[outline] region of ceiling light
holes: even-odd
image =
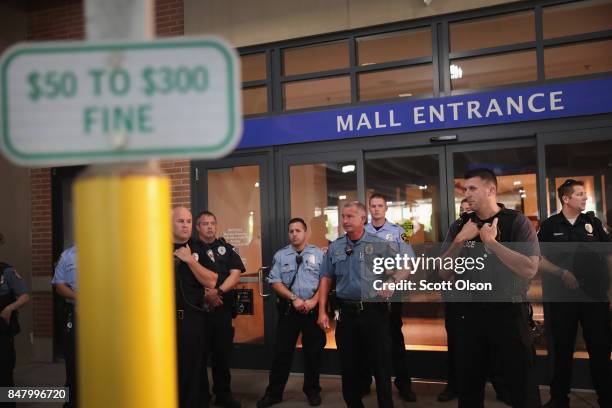
[[[348,197],[345,195],[341,195],[337,198],[339,198],[339,200],[344,200]]]
[[[517,181],[519,180],[515,181],[514,180],[513,185],[518,186],[516,185],[521,185],[521,181]]]
[[[397,95],[399,96],[397,97],[410,97],[414,95],[411,93],[402,93]]]
[[[342,166],[342,173],[350,173],[355,171],[356,166],[353,164],[349,165],[346,165]]]
[[[257,188],[260,186],[259,182],[255,182],[254,187]]]
[[[450,67],[450,75],[451,79],[460,79],[463,77],[463,73],[462,68],[455,64],[451,64]]]

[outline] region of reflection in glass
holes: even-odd
[[[246,268],[245,276],[257,276],[257,271],[262,265],[261,222],[260,193],[259,185],[260,179],[259,166],[241,166],[235,167],[208,170],[208,209],[216,215],[218,224],[216,236],[223,237],[236,248],[240,255]],[[235,343],[264,343],[264,327],[263,298],[257,295],[258,291],[258,283],[240,283],[237,288],[253,291],[253,315],[240,315],[234,320],[235,334]],[[240,199],[236,199],[236,192],[240,192]]]
[[[408,97],[433,93],[433,69],[431,64],[428,64],[419,66],[363,73],[359,73],[359,100],[363,101],[379,99],[387,99],[401,97]]]
[[[543,8],[543,29],[544,39],[548,39],[552,38],[612,29],[612,3],[608,0],[593,0],[574,2],[568,4],[553,6]]]
[[[451,80],[451,85],[453,90],[483,88],[516,83],[535,81],[537,78],[537,70],[536,55],[535,51],[525,51],[489,56],[454,60],[450,62],[461,70],[461,75]]]
[[[294,48],[290,48],[283,50],[283,74],[287,76],[315,72],[344,68],[349,67],[349,49],[347,40],[340,40],[342,41],[331,42]]]
[[[348,103],[351,101],[350,88],[350,79],[347,75],[329,78],[309,80],[292,82],[284,84],[283,100],[285,109],[289,110],[320,106]]]
[[[587,75],[604,72],[612,71],[612,40],[608,40],[553,47],[544,48],[544,66],[546,79],[574,76]]]
[[[240,57],[241,61],[242,78],[242,82],[252,81],[259,80],[265,80],[267,76],[266,61],[266,53],[258,53],[256,54],[244,55]]]
[[[535,41],[535,19],[533,10],[527,11],[460,22],[450,24],[450,53],[488,48],[520,43]]]
[[[266,85],[261,87],[257,87],[245,88],[242,91],[243,115],[249,115],[254,114],[263,113],[267,112],[267,89]]]
[[[439,205],[440,201],[439,190],[439,164],[437,155],[427,155],[425,156],[403,157],[379,159],[369,159],[365,161],[366,189],[367,197],[376,192],[385,195],[388,201],[387,219],[397,224],[401,225],[407,222],[412,226],[412,232],[407,231],[410,235],[410,243],[440,242],[439,223]]]
[[[432,56],[432,50],[431,27],[425,27],[420,29],[375,35],[356,39],[358,63],[358,65],[363,66],[380,63]]]
[[[344,234],[340,218],[340,212],[344,204],[358,199],[357,190],[357,176],[354,162],[337,162],[335,163],[327,163],[296,165],[290,166],[291,217],[301,217],[307,222],[309,229],[309,236],[308,241],[312,244],[322,248],[327,248],[328,244]]]

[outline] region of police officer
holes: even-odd
[[[546,310],[552,332],[553,376],[550,388],[551,400],[544,406],[553,407],[569,407],[569,394],[574,347],[578,323],[580,322],[590,361],[592,381],[596,389],[601,407],[612,407],[612,379],[610,370],[611,332],[609,313],[609,301],[607,292],[609,288],[609,269],[612,264],[612,259],[608,244],[603,248],[597,246],[597,242],[611,242],[601,222],[592,212],[584,213],[587,197],[583,181],[568,179],[558,189],[558,197],[562,205],[562,211],[546,219],[542,224],[538,234],[540,241],[553,244],[543,244],[541,267],[545,300],[551,300]],[[583,242],[588,244],[570,244],[574,242]]]
[[[75,308],[76,304],[77,284],[76,253],[76,246],[71,246],[62,253],[56,266],[54,275],[52,280],[56,293],[64,299],[63,312],[64,310],[63,333],[65,362],[66,380],[66,385],[69,389],[69,401],[63,405],[71,408],[77,406],[77,387],[75,335],[76,331],[76,312]]]
[[[497,182],[495,174],[487,169],[475,169],[465,175],[464,190],[472,211],[468,217],[463,217],[452,224],[445,241],[443,259],[470,258],[483,263],[483,267],[465,271],[463,275],[456,275],[451,268],[441,270],[441,276],[446,279],[458,279],[491,284],[493,291],[476,291],[461,293],[465,302],[456,304],[453,327],[456,332],[456,350],[457,390],[459,394],[459,407],[479,408],[484,406],[484,387],[489,369],[488,356],[493,355],[499,359],[503,376],[506,380],[513,408],[539,406],[539,393],[533,377],[535,353],[529,333],[525,300],[529,281],[538,272],[539,252],[535,231],[530,221],[522,214],[499,205],[496,200]],[[508,243],[519,242],[520,246]]]
[[[456,347],[456,343],[455,339],[456,335],[453,325],[455,320],[454,313],[454,302],[445,302],[444,306],[445,322],[445,327],[447,334],[447,355],[448,377],[447,384],[442,392],[437,396],[437,400],[441,402],[446,402],[451,401],[457,398],[456,385],[456,380],[457,376],[455,364]],[[471,211],[467,198],[463,198],[460,203],[460,216]]]
[[[388,298],[392,294],[382,293],[372,293],[373,288],[368,278],[372,276],[367,270],[369,257],[392,257],[390,246],[383,240],[365,231],[366,213],[365,205],[358,202],[349,202],[342,209],[342,226],[347,233],[330,244],[321,271],[319,316],[318,322],[322,329],[329,329],[329,318],[326,311],[329,290],[335,278],[339,310],[335,335],[341,364],[343,398],[349,408],[363,407],[361,382],[362,376],[360,359],[369,359],[368,364],[375,376],[378,406],[385,408],[393,406],[391,387],[391,346],[389,322],[389,306],[387,302],[375,301],[377,296]]]
[[[274,360],[269,375],[269,384],[262,399],[257,402],[257,408],[265,408],[281,402],[289,374],[293,355],[298,337],[301,332],[304,357],[304,379],[303,390],[310,406],[318,406],[322,403],[320,395],[319,373],[321,354],[326,342],[325,332],[317,325],[320,269],[323,259],[323,252],[315,246],[306,243],[307,226],[303,218],[292,218],[288,224],[288,237],[290,244],[275,253],[272,268],[268,280],[277,294],[279,316]]]
[[[416,394],[412,391],[411,384],[411,380],[408,361],[408,354],[405,348],[405,343],[402,331],[403,322],[402,317],[402,302],[395,302],[391,303],[390,325],[391,348],[392,358],[392,364],[395,377],[394,383],[398,390],[400,397],[406,401],[413,402],[417,401]],[[371,222],[365,225],[365,231],[389,242],[396,244],[398,249],[408,252],[409,256],[415,256],[410,246],[404,241],[403,236],[407,240],[404,229],[386,219],[386,213],[388,209],[386,197],[378,193],[370,195],[369,202],[369,209],[371,217]],[[371,382],[371,376],[368,369],[368,371],[364,389],[365,394],[369,389]]]
[[[232,325],[232,320],[235,316],[236,300],[235,287],[239,283],[241,273],[245,272],[245,268],[241,258],[234,247],[221,238],[216,238],[217,228],[217,220],[215,215],[208,211],[203,211],[198,215],[196,225],[199,240],[203,243],[207,256],[217,267],[218,277],[215,289],[206,289],[205,300],[209,310],[207,322],[207,349],[205,354],[203,375],[207,377],[206,363],[208,354],[212,355],[212,367],[213,391],[215,395],[215,405],[230,408],[240,408],[240,402],[234,399],[231,390],[230,357],[233,347],[234,329]]]
[[[14,336],[20,332],[17,317],[17,310],[30,300],[27,292],[27,288],[23,279],[11,265],[0,262],[0,387],[14,387],[13,371],[16,361],[16,355],[14,345]],[[15,406],[15,404],[7,404],[7,406]]]
[[[215,288],[218,275],[213,271],[214,265],[208,257],[201,244],[191,239],[192,233],[192,217],[190,211],[183,207],[178,207],[172,210],[172,225],[173,229],[176,313],[178,372],[179,406],[183,408],[195,408],[208,407],[208,399],[201,387],[205,382],[208,387],[207,380],[202,379],[203,375],[202,371],[205,345],[205,312],[203,298],[204,288]]]

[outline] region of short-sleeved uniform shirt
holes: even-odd
[[[196,311],[203,311],[204,287],[197,279],[187,264],[179,259],[178,257],[174,256],[175,284],[177,309]],[[201,265],[212,271],[216,271],[215,265],[208,257],[204,248],[200,242],[195,240],[190,240],[184,243],[174,243],[174,251],[188,244],[194,257]]]
[[[600,244],[610,242],[610,238],[605,231],[601,222],[598,218],[582,213],[578,216],[573,225],[569,222],[563,213],[559,212],[542,222],[538,235],[539,239],[542,243],[542,255],[556,266],[571,271],[578,281],[581,291],[568,290],[559,277],[546,273],[542,275],[544,295],[548,300],[555,301],[566,299],[574,299],[574,295],[587,295],[592,300],[607,301],[607,291],[610,284],[606,258],[611,255],[610,244]]]
[[[214,271],[218,273],[217,288],[229,277],[231,270],[236,269],[240,270],[243,274],[246,270],[242,260],[235,247],[228,243],[222,238],[218,238],[210,244],[208,244],[201,240],[200,242],[204,249],[208,258],[215,263],[216,267]],[[235,299],[231,291],[223,295],[224,304],[229,304]]]
[[[71,288],[74,292],[78,292],[76,258],[76,246],[71,246],[62,253],[56,266],[53,278],[51,282],[53,285],[60,284],[64,284]],[[65,299],[66,303],[74,304],[76,300],[72,299]]]
[[[452,295],[457,301],[466,300],[489,302],[520,302],[525,301],[529,280],[516,274],[499,259],[495,254],[487,252],[478,235],[472,240],[466,241],[458,257],[483,258],[484,269],[480,270],[474,268],[459,275],[454,275],[458,279],[464,279],[474,282],[491,283],[493,287],[492,291],[459,292],[453,291]],[[498,235],[496,239],[500,242],[506,242],[509,248],[527,256],[541,256],[535,230],[529,219],[519,212],[507,209],[500,205],[501,209],[498,213],[486,220],[480,220],[472,213],[474,220],[483,224],[493,222],[494,218],[498,218]],[[460,218],[452,224],[443,244],[441,253],[445,252],[460,231],[466,220]]]
[[[365,231],[378,237],[388,242],[391,242],[397,244],[396,250],[397,250],[402,254],[406,254],[410,257],[414,257],[414,252],[411,246],[402,239],[402,236],[405,232],[402,227],[385,219],[385,223],[378,229],[371,223],[365,224]]]
[[[290,289],[295,295],[302,299],[310,299],[316,292],[319,285],[321,265],[323,261],[324,254],[319,248],[313,245],[307,245],[299,255],[292,245],[289,245],[277,251],[274,256],[272,268],[268,278],[268,283],[275,283],[282,282],[288,289],[295,276],[292,287]],[[298,254],[302,260],[298,267]]]
[[[364,231],[360,239],[354,242],[345,235],[331,243],[324,259],[321,270],[321,276],[336,280],[336,292],[339,299],[354,301],[378,299],[374,285],[375,280],[385,280],[385,276],[374,274],[372,270],[373,258],[378,257],[394,257],[398,253],[392,249],[388,242],[370,233]]]

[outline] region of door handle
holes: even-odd
[[[270,268],[266,266],[263,266],[258,269],[258,287],[259,295],[264,298],[270,296],[269,292],[268,294],[264,293],[263,289],[264,285],[264,272],[270,269]]]

